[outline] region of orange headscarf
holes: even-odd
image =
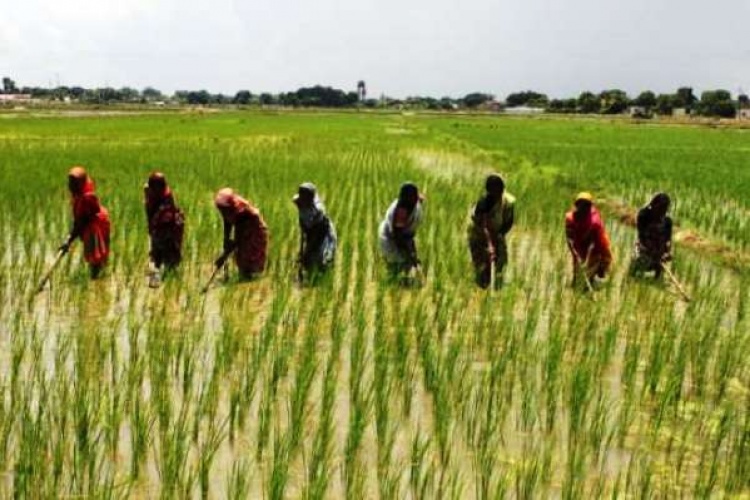
[[[88,175],[85,169],[80,166],[75,166],[70,169],[69,174],[68,173],[69,178],[75,179],[79,188],[79,192],[73,193],[73,201],[75,204],[75,199],[83,195],[89,194],[94,192],[95,188],[93,180]]]

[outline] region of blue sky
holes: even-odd
[[[750,0],[716,0],[710,3],[693,0],[513,0],[382,0],[378,1],[302,0],[0,0],[0,74],[13,77],[19,85],[78,84],[86,86],[154,86],[165,91],[205,88],[214,92],[234,93],[238,89],[275,92],[320,83],[353,90],[359,78],[367,82],[370,96],[446,95],[459,96],[472,91],[490,92],[501,97],[514,90],[535,89],[557,97],[576,95],[581,91],[621,88],[631,93],[644,89],[671,91],[680,85],[750,91]]]

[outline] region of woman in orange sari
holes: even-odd
[[[68,187],[71,194],[71,201],[74,221],[72,229],[67,239],[59,249],[62,253],[67,253],[75,240],[80,239],[83,244],[84,258],[89,265],[92,279],[98,278],[109,257],[110,251],[110,221],[108,211],[101,204],[94,191],[94,182],[88,175],[83,167],[77,166],[69,170],[68,181]]]
[[[251,279],[264,271],[266,263],[268,240],[268,234],[267,227],[257,208],[248,201],[238,195],[231,188],[224,188],[217,193],[214,201],[217,208],[221,213],[224,224],[224,254],[215,263],[217,267],[222,267],[231,252],[235,252],[235,261],[237,265],[242,279]],[[231,238],[234,231],[234,239]]]
[[[573,258],[574,274],[574,281],[582,267],[586,273],[587,279],[591,280],[595,277],[604,278],[612,263],[611,245],[601,215],[593,203],[593,197],[590,193],[582,192],[576,198],[573,209],[566,213],[565,224],[567,242]]]

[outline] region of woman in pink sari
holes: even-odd
[[[566,213],[565,224],[567,242],[573,259],[574,271],[574,276],[578,276],[578,271],[582,268],[586,273],[587,279],[591,280],[595,277],[604,278],[609,270],[612,262],[611,245],[601,215],[593,203],[593,197],[590,193],[584,192],[577,196],[573,208]]]

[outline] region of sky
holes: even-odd
[[[557,97],[577,96],[581,91],[620,88],[633,94],[645,89],[668,93],[683,85],[702,90],[719,88],[750,91],[750,0],[395,0],[15,0],[0,0],[0,75],[12,77],[19,86],[56,85],[155,87],[166,92],[203,89],[231,94],[241,89],[273,93],[321,83],[353,91],[358,80],[367,81],[368,95],[458,97],[476,90],[502,97],[513,91],[533,89]]]

